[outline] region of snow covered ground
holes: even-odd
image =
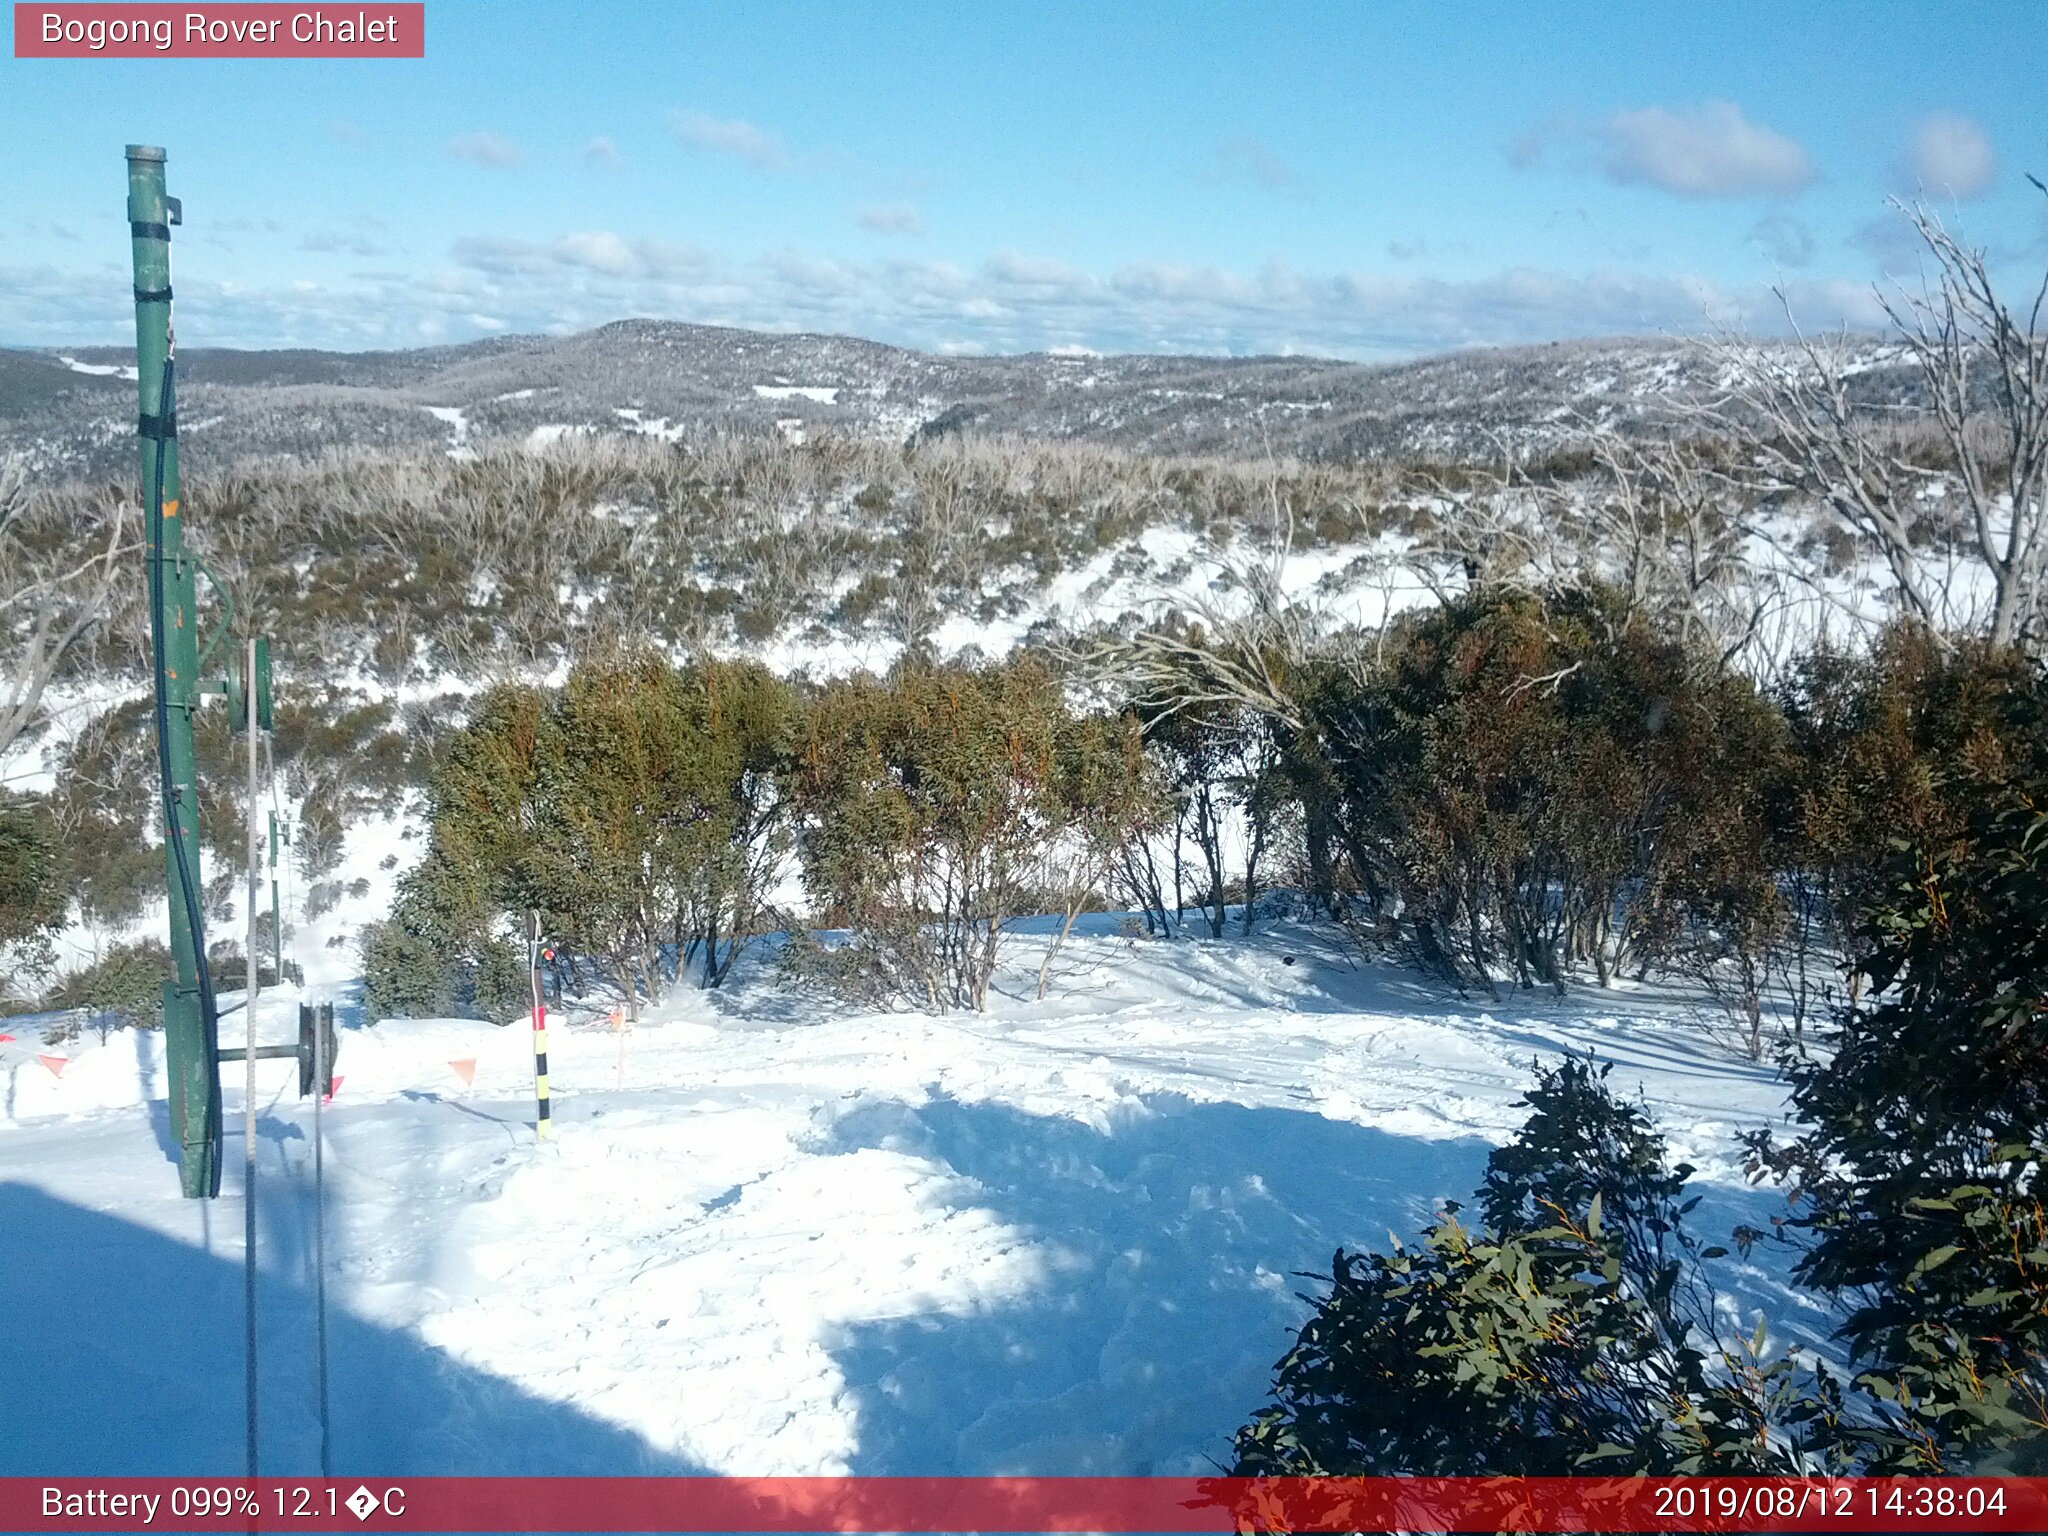
[[[1689,998],[1654,990],[1459,1001],[1390,966],[1357,963],[1326,930],[1276,923],[1254,939],[1144,941],[1103,917],[1071,946],[1049,999],[1035,1000],[1036,940],[1026,937],[988,1015],[857,1014],[781,985],[754,956],[725,995],[681,991],[630,1033],[576,1008],[550,1032],[557,1139],[535,1142],[529,1032],[470,1021],[365,1021],[345,1004],[337,1097],[324,1113],[336,1469],[343,1473],[1170,1473],[1206,1470],[1263,1395],[1272,1365],[1307,1311],[1297,1293],[1337,1246],[1379,1246],[1471,1191],[1489,1147],[1514,1131],[1532,1059],[1578,1050],[1615,1062],[1615,1086],[1645,1095],[1679,1155],[1700,1167],[1699,1231],[1715,1240],[1782,1207],[1739,1179],[1736,1134],[1781,1115],[1780,1084],[1712,1043]],[[241,1453],[241,1069],[230,1069],[227,1193],[213,1204],[179,1199],[155,1036],[91,1036],[74,1046],[0,1045],[0,1383],[0,1473],[235,1472]],[[313,1467],[312,1106],[294,1099],[290,1066],[266,1062],[257,1165],[266,1471]],[[1780,1326],[1801,1321],[1772,1258],[1716,1266],[1731,1317],[1760,1304]],[[265,1029],[283,1039],[296,997],[275,994]]]

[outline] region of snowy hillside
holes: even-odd
[[[891,442],[964,432],[1085,441],[1154,453],[1272,452],[1325,461],[1490,454],[1501,440],[1541,452],[1570,442],[1586,422],[1627,427],[1711,397],[1724,382],[1696,348],[1670,337],[1470,349],[1386,365],[1317,358],[1062,354],[943,358],[847,337],[775,334],[633,319],[567,337],[520,337],[395,353],[180,351],[180,384],[190,451],[221,461],[340,448],[449,446],[449,432],[425,413],[459,412],[477,443],[529,441],[571,430],[638,431],[641,416],[685,430],[828,431]],[[60,354],[0,351],[0,445],[70,469],[125,467],[133,428],[132,351],[88,346]],[[1894,398],[1905,385],[1897,363],[1873,343],[1857,354],[1872,398]]]
[[[1615,1063],[1615,1086],[1641,1092],[1702,1187],[1696,1229],[1713,1240],[1782,1206],[1739,1180],[1735,1135],[1777,1118],[1782,1095],[1770,1072],[1718,1052],[1685,995],[1642,990],[1562,1001],[1525,995],[1492,1010],[1447,999],[1396,968],[1356,965],[1327,930],[1276,925],[1256,939],[1169,943],[1129,939],[1106,917],[1077,943],[1061,998],[1032,1003],[1037,945],[1023,937],[987,1016],[859,1015],[743,975],[728,994],[686,992],[628,1035],[576,1007],[550,1032],[558,1140],[534,1141],[528,1031],[468,1021],[348,1022],[336,1066],[343,1083],[325,1117],[336,1468],[386,1472],[1199,1473],[1223,1457],[1306,1309],[1296,1295],[1339,1245],[1382,1245],[1472,1188],[1490,1147],[1515,1128],[1532,1060],[1578,1050]],[[0,1043],[0,1270],[9,1276],[11,1326],[0,1334],[0,1380],[38,1411],[9,1418],[0,1473],[232,1472],[241,1465],[239,1138],[232,1129],[225,1197],[211,1205],[178,1198],[153,1035],[131,1030],[58,1050]],[[259,1128],[266,1471],[310,1471],[316,1442],[310,1288],[312,1112],[271,1064]],[[1798,1313],[1763,1249],[1715,1266],[1728,1315]],[[192,1331],[166,1342],[160,1323],[169,1294],[189,1302]],[[229,1126],[240,1126],[239,1073],[230,1074]],[[294,999],[271,1001],[275,1033]]]

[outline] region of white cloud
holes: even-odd
[[[1750,121],[1735,103],[1711,100],[1678,111],[1656,106],[1617,112],[1593,131],[1604,150],[1604,170],[1609,179],[1622,184],[1644,184],[1687,197],[1736,197],[1797,192],[1813,182],[1815,170],[1808,152],[1795,139]]]
[[[780,140],[774,135],[748,122],[738,119],[719,119],[700,112],[678,112],[672,119],[673,130],[682,141],[695,147],[734,158],[758,170],[777,171],[789,168],[789,158]]]
[[[1209,179],[1253,185],[1270,191],[1287,191],[1297,187],[1299,178],[1294,168],[1263,140],[1250,136],[1243,136],[1216,145],[1209,154]]]
[[[921,235],[925,228],[924,221],[918,209],[907,203],[890,203],[863,208],[856,214],[856,220],[861,227],[875,233],[895,235]]]
[[[523,162],[523,154],[519,147],[507,138],[487,132],[478,132],[457,137],[448,141],[445,147],[450,154],[483,166],[502,169],[515,167]]]
[[[373,258],[387,253],[385,247],[361,234],[350,230],[320,230],[303,235],[299,243],[300,249],[314,253],[339,253],[365,258]]]
[[[581,151],[582,158],[592,163],[613,166],[620,165],[622,158],[618,146],[611,138],[604,136],[593,136],[586,142]]]
[[[1002,252],[990,257],[981,270],[993,282],[1007,287],[1072,289],[1086,285],[1091,281],[1085,272],[1064,262],[1012,252]]]
[[[452,253],[460,267],[502,279],[542,277],[552,281],[565,274],[639,279],[660,282],[690,281],[702,276],[716,264],[708,254],[693,245],[644,239],[629,240],[607,230],[569,233],[551,242],[534,242],[508,237],[468,237],[456,242]]]
[[[181,330],[217,345],[371,347],[460,339],[492,331],[567,333],[635,314],[779,331],[852,334],[927,349],[1016,352],[1080,345],[1108,352],[1301,353],[1370,358],[1585,336],[1699,332],[1718,319],[1774,331],[1783,320],[1764,287],[1730,293],[1681,276],[1623,269],[1571,275],[1522,267],[1460,282],[1395,271],[1304,272],[1276,261],[1252,269],[1153,261],[1095,271],[1023,252],[1003,252],[976,266],[896,257],[859,263],[785,249],[747,260],[600,228],[535,239],[480,234],[455,242],[446,261],[397,271],[347,273],[302,294],[280,283],[180,281]],[[0,337],[25,346],[119,341],[133,314],[119,302],[122,273],[109,264],[104,271],[0,266]],[[1875,322],[1868,285],[1817,279],[1795,284],[1797,313],[1809,326]]]
[[[1810,229],[1801,221],[1784,213],[1775,213],[1758,220],[1752,227],[1748,238],[1771,260],[1779,266],[1803,267],[1811,261],[1816,245]]]
[[[557,248],[561,259],[565,264],[582,266],[594,271],[623,274],[635,271],[639,261],[629,244],[614,233],[600,231],[587,233],[573,233],[563,237]]]
[[[457,286],[479,285],[462,308],[509,316],[518,330],[571,330],[634,314],[761,328],[856,334],[913,346],[1003,352],[1081,344],[1107,351],[1162,350],[1228,353],[1303,351],[1354,357],[1398,356],[1466,345],[1517,343],[1589,335],[1696,333],[1724,319],[1769,329],[1781,323],[1774,299],[1761,287],[1735,295],[1693,279],[1624,269],[1576,275],[1521,268],[1466,282],[1374,271],[1309,274],[1275,261],[1251,270],[1188,263],[1144,262],[1097,272],[1023,252],[1001,252],[972,269],[945,262],[892,259],[860,263],[785,250],[738,262],[689,248],[667,250],[599,232],[537,243],[478,237],[457,246]],[[1802,322],[1871,321],[1866,288],[1810,282],[1799,286]]]
[[[1912,191],[1959,200],[1975,197],[1990,188],[1996,174],[1996,156],[1986,131],[1972,119],[1952,114],[1935,114],[1922,119],[1916,126],[1909,145],[1904,168]]]

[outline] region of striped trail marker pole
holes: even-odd
[[[537,1116],[536,1127],[539,1140],[552,1139],[549,1095],[545,1003],[542,990],[541,967],[543,951],[539,910],[530,910],[527,924],[527,943],[531,992]]]

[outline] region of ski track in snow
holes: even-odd
[[[1326,931],[1278,923],[1251,940],[1160,942],[1121,937],[1107,917],[1072,943],[1047,1000],[1035,1000],[1036,940],[1020,938],[988,1015],[856,1014],[775,983],[757,949],[727,995],[680,990],[623,1035],[574,1005],[549,1030],[557,1140],[534,1142],[529,1031],[470,1021],[397,1021],[344,1028],[326,1131],[338,1467],[383,1473],[708,1471],[741,1474],[1198,1474],[1225,1456],[1307,1309],[1297,1295],[1338,1245],[1380,1247],[1472,1190],[1489,1147],[1513,1132],[1532,1059],[1581,1050],[1615,1063],[1614,1086],[1643,1093],[1680,1156],[1700,1166],[1697,1229],[1710,1240],[1781,1207],[1740,1180],[1736,1134],[1782,1114],[1774,1076],[1709,1045],[1683,996],[1651,989],[1458,1001],[1393,967],[1354,964]],[[0,1436],[0,1472],[235,1471],[240,1460],[240,1071],[230,1081],[227,1194],[210,1206],[177,1197],[155,1036],[130,1032],[74,1045],[60,1077],[26,1044],[0,1045],[0,1256],[15,1326],[0,1333],[0,1375],[40,1408]],[[312,1106],[293,1099],[289,1064],[265,1063],[258,1198],[265,1269],[266,1469],[307,1471],[313,1455],[309,1281]],[[1800,1326],[1777,1259],[1722,1264],[1724,1303]],[[172,1351],[159,1336],[171,1286],[193,1298],[195,1343]],[[265,1032],[284,1039],[297,997],[281,992],[266,1009]]]

